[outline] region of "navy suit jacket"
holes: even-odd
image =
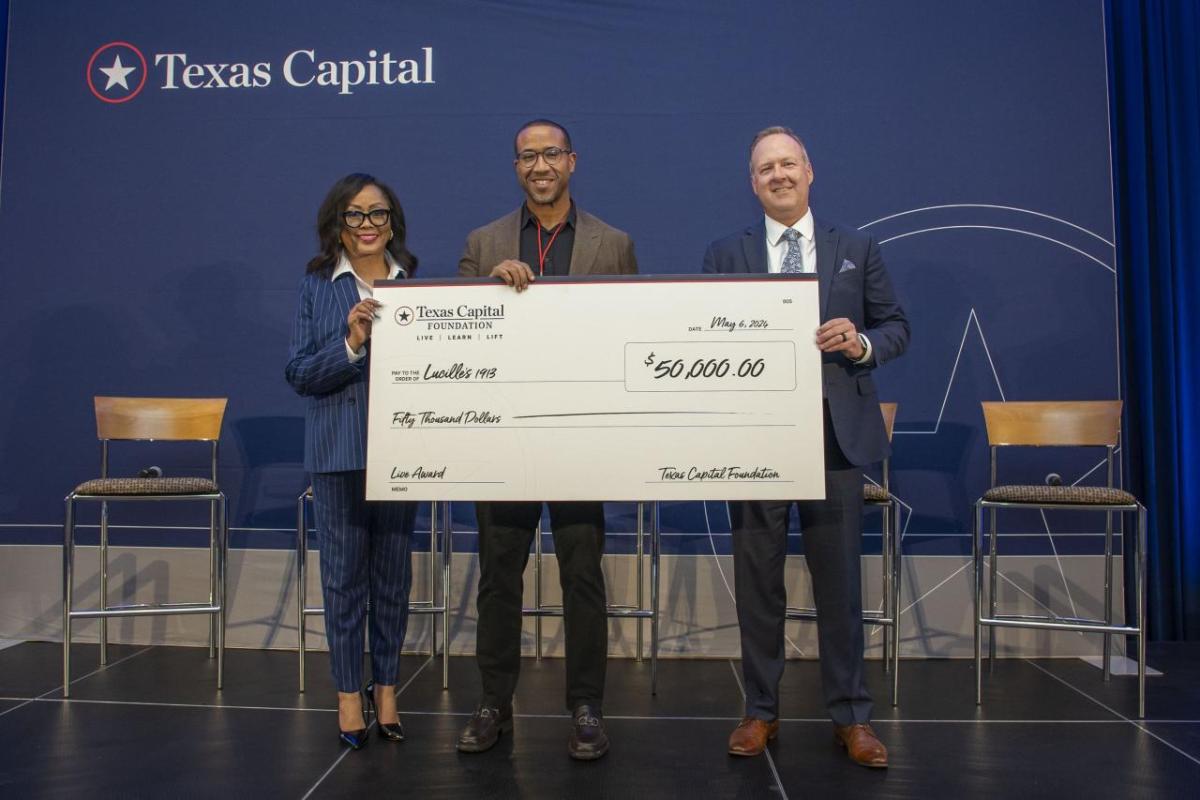
[[[857,366],[841,353],[822,353],[823,390],[837,442],[848,462],[860,467],[886,458],[890,450],[871,370],[899,356],[907,347],[910,333],[909,324],[888,277],[878,245],[870,235],[814,219],[820,322],[846,317],[870,340],[873,352],[869,363]],[[768,272],[765,222],[761,222],[710,244],[704,258],[703,271],[709,273],[751,274]]]
[[[298,394],[307,398],[304,467],[310,472],[333,472],[365,469],[366,429],[370,341],[367,357],[354,363],[349,362],[346,348],[347,320],[350,310],[360,299],[354,276],[348,273],[331,282],[329,269],[305,275],[300,286],[300,296],[285,375],[288,382]]]

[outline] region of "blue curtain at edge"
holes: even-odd
[[[1105,0],[1106,11],[1122,349],[1126,395],[1124,454],[1132,489],[1149,508],[1148,579],[1150,638],[1156,640],[1200,640],[1200,514],[1193,491],[1200,487],[1196,394],[1200,365],[1196,317],[1200,306],[1200,135],[1200,12],[1197,0]]]

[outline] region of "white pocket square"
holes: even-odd
[[[857,267],[855,263],[848,259],[844,259],[839,269],[839,274],[847,271],[857,269]]]

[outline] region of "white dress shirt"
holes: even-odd
[[[336,281],[342,274],[351,273],[356,283],[360,300],[373,298],[373,291],[372,286],[362,279],[354,270],[346,255],[342,252],[337,265],[331,276],[331,281]],[[387,280],[395,280],[402,270],[400,266],[394,259],[390,253],[385,250],[384,255],[389,268]],[[359,361],[366,356],[365,344],[357,352],[352,350],[347,342],[345,346],[348,358],[351,363]]]

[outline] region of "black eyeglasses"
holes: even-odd
[[[557,147],[548,147],[541,151],[525,150],[517,154],[516,159],[522,166],[529,167],[535,164],[539,156],[543,158],[547,165],[556,165],[564,156],[574,151]]]
[[[355,210],[350,210],[343,212],[342,217],[345,225],[350,228],[359,228],[368,220],[373,227],[381,227],[385,225],[389,222],[391,213],[390,209],[375,209],[368,212],[364,212]]]

